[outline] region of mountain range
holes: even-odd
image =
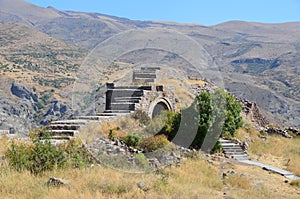
[[[70,95],[76,76],[76,72],[89,53],[100,43],[116,35],[133,29],[162,28],[178,32],[199,43],[207,52],[213,61],[217,65],[227,90],[239,97],[243,97],[255,102],[268,113],[269,120],[276,124],[285,125],[300,126],[300,22],[273,24],[268,24],[253,22],[231,21],[211,26],[205,26],[198,24],[183,24],[174,22],[154,21],[140,21],[94,13],[67,11],[58,10],[52,7],[43,8],[21,0],[0,0],[0,77],[1,81],[0,92],[0,128],[6,128],[16,121],[22,126],[33,122],[44,123],[50,118],[54,119],[70,116]],[[148,57],[154,57],[155,53],[151,51],[146,51]],[[215,68],[209,69],[213,72]]]

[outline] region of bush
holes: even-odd
[[[190,129],[191,125],[198,124],[198,127],[196,135],[190,147],[193,148],[200,149],[203,143],[206,136],[210,136],[212,141],[216,141],[219,137],[219,131],[222,136],[231,137],[236,135],[236,129],[242,126],[242,118],[240,114],[242,107],[236,100],[233,96],[221,89],[217,89],[214,93],[204,92],[200,93],[196,98],[192,105],[186,109],[182,110],[181,113],[168,113],[166,122],[163,128],[159,133],[167,136],[169,140],[172,140],[176,135],[179,129],[179,125],[183,125],[184,129]],[[183,115],[185,116],[184,121],[181,121],[181,117]],[[218,144],[213,150],[219,150]],[[210,143],[214,145],[216,143]]]
[[[143,153],[139,153],[134,156],[134,161],[137,165],[138,166],[146,169],[150,167],[148,161],[148,160]]]
[[[18,171],[28,170],[32,173],[36,175],[42,173],[46,171],[50,171],[57,168],[61,168],[67,166],[75,167],[79,167],[84,166],[93,162],[92,157],[88,153],[79,140],[71,140],[70,142],[61,145],[57,147],[53,145],[47,140],[43,142],[36,140],[33,144],[17,143],[13,142],[10,147],[6,152],[6,157],[8,160],[11,167]]]
[[[30,164],[28,169],[35,175],[41,173],[45,171],[52,170],[59,167],[63,167],[66,163],[66,159],[62,151],[57,148],[48,141],[45,141],[45,143],[40,142],[36,142],[34,147],[32,149],[29,154],[29,160]]]
[[[48,170],[53,170],[54,168],[61,167],[67,162],[62,151],[58,149],[54,146],[48,141],[44,143],[40,142],[36,142],[32,145],[27,145],[23,143],[17,144],[13,142],[10,149],[6,153],[6,157],[9,161],[10,166],[11,166],[18,171],[21,171],[26,169],[30,171],[35,175]]]
[[[11,148],[7,150],[5,155],[6,157],[9,161],[9,165],[13,168],[18,171],[22,171],[25,170],[30,167],[30,160],[29,162],[31,147],[23,143],[18,144],[12,141]]]
[[[140,124],[147,125],[149,124],[151,120],[147,113],[141,110],[136,110],[135,112],[131,114],[131,117],[139,121]]]
[[[130,134],[126,136],[121,139],[127,146],[130,146],[135,148],[139,148],[139,146],[140,146],[142,142],[142,138],[140,136],[132,134]]]
[[[162,128],[164,128],[166,122],[170,115],[174,114],[173,112],[169,111],[164,111],[159,114],[159,115],[152,119],[148,125],[147,125],[145,129],[145,133],[152,135],[158,134],[156,133],[160,131],[161,131]]]
[[[75,139],[71,140],[67,143],[60,145],[59,148],[62,152],[63,151],[67,161],[67,165],[73,167],[74,168],[83,167],[92,164],[94,160],[90,153],[84,147],[82,141],[78,139]]]
[[[222,145],[220,141],[218,140],[215,145],[211,152],[214,153],[221,153],[222,151]]]
[[[165,135],[157,135],[148,138],[144,138],[141,145],[142,145],[142,147],[145,151],[146,152],[152,152],[156,150],[160,149],[168,145],[170,143]]]

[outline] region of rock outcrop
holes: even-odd
[[[117,156],[120,160],[124,158],[129,165],[139,165],[140,160],[136,158],[136,154],[144,154],[148,164],[143,166],[147,167],[151,167],[152,169],[156,169],[168,166],[180,166],[181,161],[186,159],[183,156],[192,150],[180,147],[179,146],[177,150],[175,149],[168,152],[164,150],[159,150],[150,153],[146,153],[140,150],[127,146],[122,142],[116,139],[117,140],[112,141],[106,138],[102,137],[103,138],[97,138],[94,143],[88,146],[89,150],[93,155],[95,157],[102,163],[107,164],[107,166],[113,166],[118,167],[118,165],[112,163],[113,158]]]
[[[38,99],[37,95],[33,93],[34,92],[29,90],[31,89],[29,89],[23,85],[15,82],[13,82],[11,88],[11,93],[21,99],[29,100],[29,101],[33,102],[37,102],[38,100]]]
[[[68,104],[61,102],[56,99],[53,99],[47,106],[45,111],[40,122],[41,125],[47,125],[52,121],[58,120],[61,119],[65,119],[69,118],[72,114],[71,108]]]

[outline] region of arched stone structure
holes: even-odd
[[[150,103],[148,111],[148,114],[150,118],[154,118],[159,115],[162,111],[175,111],[175,109],[172,104],[170,100],[168,98],[164,97],[159,97]]]

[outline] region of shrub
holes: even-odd
[[[13,168],[18,171],[22,171],[30,167],[30,160],[29,162],[30,154],[30,147],[23,143],[18,144],[12,141],[11,148],[7,150],[5,155],[6,157],[9,161],[9,165]]]
[[[170,143],[165,135],[157,135],[148,138],[144,138],[141,145],[142,145],[142,147],[145,151],[146,152],[151,152],[162,148],[168,145]]]
[[[140,136],[132,134],[130,134],[121,139],[127,146],[129,146],[137,148],[141,145],[142,141],[142,138]]]
[[[115,134],[114,134],[112,129],[110,129],[109,132],[108,138],[113,141],[115,138]]]
[[[143,153],[139,153],[134,156],[134,160],[137,165],[138,166],[146,169],[150,167],[149,166],[148,160]]]
[[[63,144],[59,146],[59,149],[64,152],[64,154],[67,160],[67,165],[75,168],[82,167],[92,164],[94,160],[90,153],[84,147],[82,141],[78,139],[75,139],[71,140],[67,143]]]
[[[45,144],[39,141],[31,145],[27,145],[23,143],[17,144],[13,142],[10,149],[6,153],[6,157],[9,161],[10,166],[11,166],[18,171],[21,171],[26,169],[30,171],[35,175],[48,170],[53,170],[54,168],[61,167],[65,164],[66,160],[63,154],[63,151],[59,150],[48,141],[45,141]]]
[[[141,110],[136,110],[135,112],[131,114],[131,117],[139,121],[140,124],[147,125],[149,124],[151,120],[147,113]]]
[[[160,132],[163,127],[164,129],[165,124],[170,116],[174,114],[173,112],[169,111],[164,111],[150,121],[150,123],[146,126],[145,131],[145,133],[152,135],[154,135],[158,133],[156,132]]]
[[[17,143],[13,142],[10,147],[6,152],[6,157],[8,160],[11,167],[18,171],[28,170],[32,173],[36,175],[50,170],[67,166],[75,167],[79,167],[84,166],[93,162],[93,159],[82,145],[81,141],[77,140],[72,140],[69,142],[61,145],[57,147],[53,145],[47,140],[43,142],[36,139],[33,144]]]
[[[222,151],[222,145],[220,141],[218,140],[215,145],[211,152],[214,153],[221,153]]]
[[[198,126],[197,132],[195,137],[190,147],[193,148],[200,149],[203,143],[206,136],[209,136],[213,139],[208,139],[214,141],[218,139],[221,132],[221,136],[231,137],[236,135],[236,129],[242,126],[242,118],[240,114],[242,107],[236,100],[233,96],[221,89],[217,89],[214,93],[204,92],[200,93],[190,107],[187,108],[181,111],[181,113],[168,113],[166,122],[163,128],[159,133],[167,136],[169,140],[172,140],[176,135],[179,129],[179,126],[186,127],[181,129],[190,129],[191,125],[197,124]],[[185,116],[184,121],[180,121],[183,114]],[[218,149],[218,144],[215,147],[214,149]],[[214,145],[216,143],[210,143]]]
[[[56,168],[64,166],[66,162],[66,159],[62,151],[57,148],[48,141],[45,141],[45,143],[40,142],[36,142],[29,155],[29,160],[30,164],[28,169],[35,175],[41,173],[45,171],[52,170]]]

